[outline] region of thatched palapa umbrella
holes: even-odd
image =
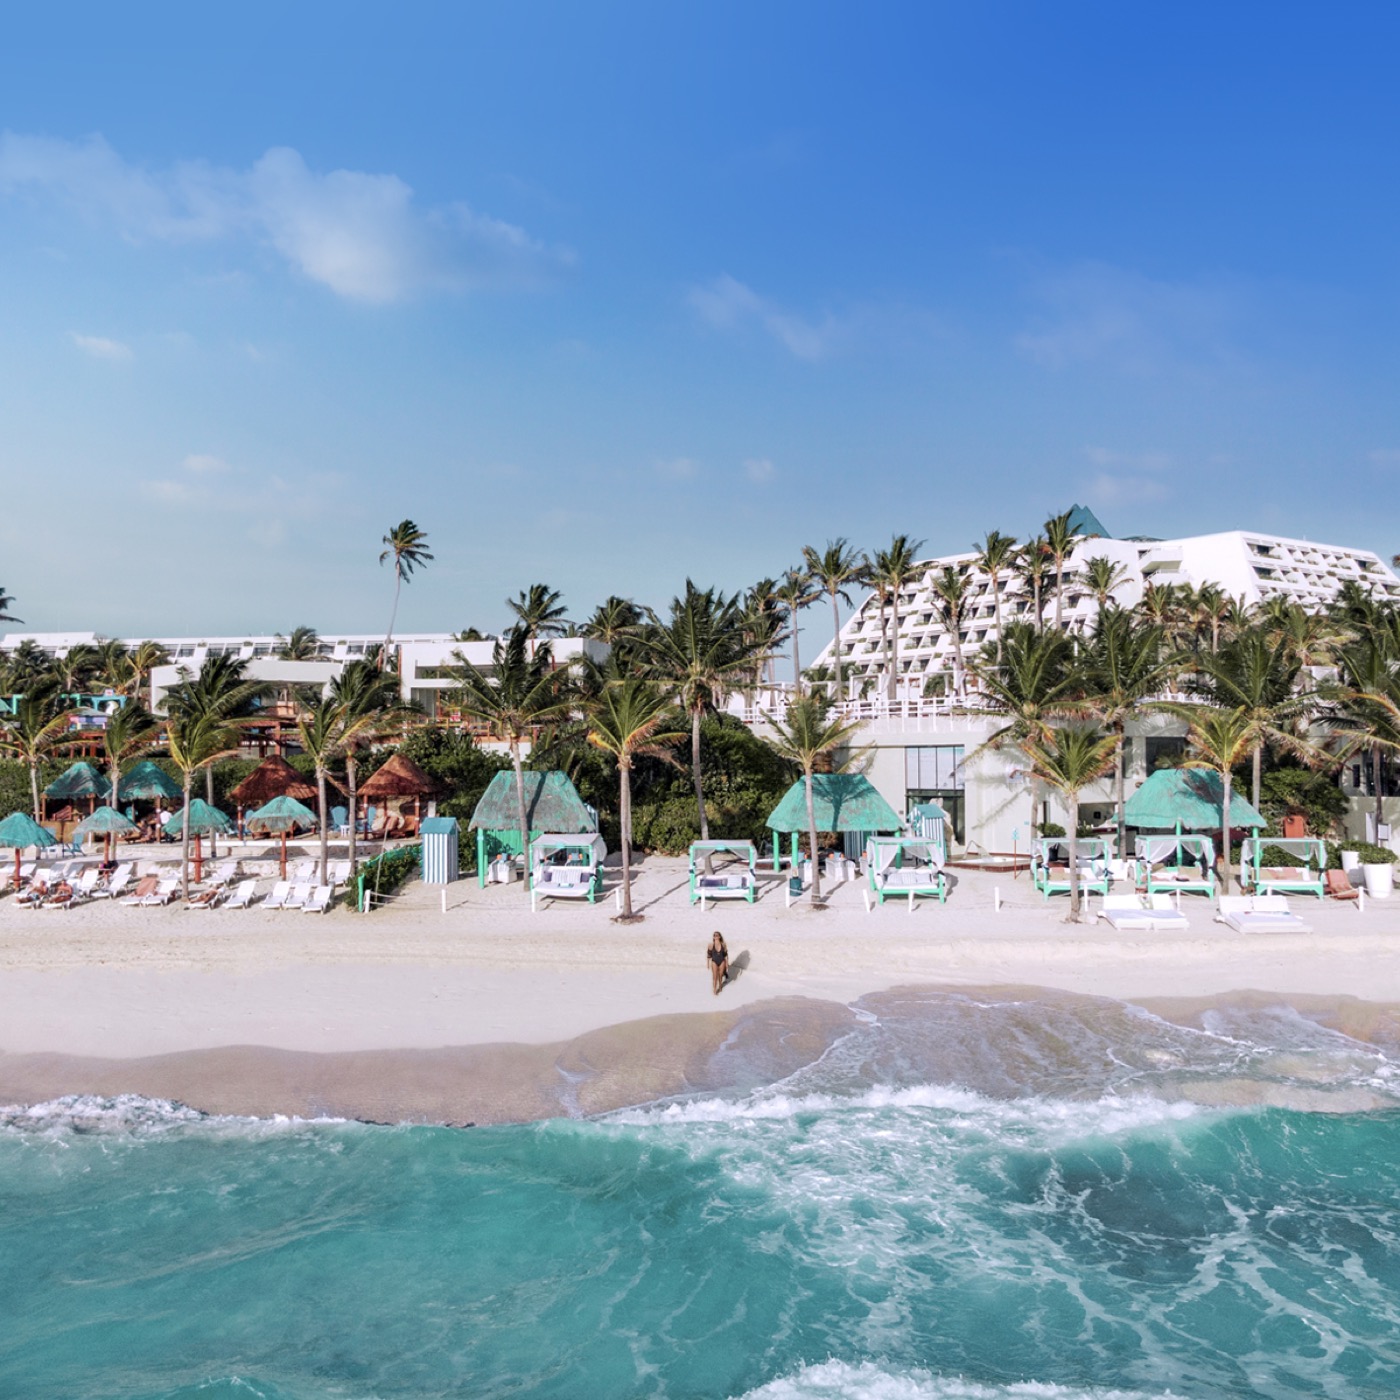
[[[233,827],[233,821],[220,809],[209,804],[203,799],[193,798],[188,808],[173,816],[166,829],[168,835],[180,835],[188,819],[190,833],[194,840],[195,883],[202,881],[202,836],[230,831]]]
[[[142,760],[118,780],[118,801],[147,800],[155,801],[170,800],[182,796],[181,785],[163,769],[151,760]]]
[[[84,760],[73,764],[43,790],[45,812],[49,801],[75,801],[81,799],[89,799],[89,812],[95,809],[99,798],[106,796],[110,786],[96,768]]]
[[[282,758],[274,755],[262,761],[245,779],[232,789],[229,795],[236,805],[239,826],[243,827],[243,811],[248,808],[260,808],[275,798],[285,796],[304,802],[317,800],[317,790],[305,777]]]
[[[54,844],[56,838],[52,832],[36,823],[26,812],[15,812],[0,821],[0,848],[15,850],[14,884],[17,890],[20,878],[21,850],[31,847],[40,848]]]
[[[374,799],[413,797],[415,821],[421,818],[422,799],[436,797],[441,791],[440,785],[409,758],[401,754],[395,754],[370,777],[358,790],[358,797]],[[354,819],[359,820],[356,812]]]
[[[138,827],[121,813],[110,806],[104,805],[98,807],[74,829],[74,838],[80,838],[89,835],[101,835],[105,837],[105,859],[110,862],[113,836],[121,836],[137,831]]]
[[[249,816],[246,823],[247,829],[256,833],[281,833],[281,851],[280,878],[286,880],[286,853],[287,835],[289,831],[314,829],[317,824],[317,816],[300,802],[289,796],[280,796],[274,798]]]

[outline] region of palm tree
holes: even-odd
[[[470,720],[484,727],[493,738],[508,745],[516,780],[521,846],[527,874],[525,885],[529,889],[530,840],[523,774],[522,746],[533,741],[541,729],[568,714],[575,701],[567,677],[555,672],[548,641],[533,650],[523,627],[515,627],[494,645],[491,669],[483,672],[456,652],[458,687],[453,700]]]
[[[187,902],[189,895],[190,823],[188,819],[194,774],[201,769],[209,771],[214,763],[237,753],[241,735],[240,730],[216,710],[191,708],[175,711],[167,718],[166,731],[170,757],[181,771],[185,818],[182,822],[182,896]]]
[[[1022,547],[1018,556],[1018,567],[1022,580],[1031,593],[1034,622],[1037,629],[1043,628],[1044,586],[1050,567],[1047,541],[1044,536],[1035,536]]]
[[[643,641],[647,666],[655,678],[670,686],[691,723],[691,760],[701,839],[709,838],[708,821],[705,810],[701,758],[701,720],[705,714],[719,709],[727,693],[745,680],[759,651],[756,643],[744,635],[739,602],[714,589],[700,590],[687,578],[684,594],[671,600],[669,619],[663,623],[654,613],[649,615],[653,624]]]
[[[277,639],[278,645],[277,656],[282,659],[301,661],[315,660],[320,654],[321,640],[315,628],[308,626],[296,626],[286,638],[278,634]]]
[[[341,706],[333,697],[317,696],[314,701],[304,702],[299,708],[297,719],[298,739],[302,750],[313,762],[316,785],[320,834],[319,884],[328,884],[328,777],[331,764],[341,752]]]
[[[1082,650],[1079,663],[1088,707],[1107,728],[1114,741],[1114,775],[1118,857],[1126,857],[1124,748],[1127,722],[1142,710],[1145,701],[1160,690],[1173,670],[1173,658],[1166,654],[1163,631],[1159,626],[1137,623],[1131,613],[1113,607],[1099,612],[1092,635]]]
[[[619,778],[622,873],[622,923],[637,920],[631,904],[631,775],[635,757],[642,755],[670,760],[669,747],[685,739],[685,729],[667,727],[678,722],[669,694],[649,678],[636,672],[624,673],[615,664],[597,676],[598,687],[585,706],[588,743],[612,756],[617,765]]]
[[[1339,708],[1335,727],[1352,738],[1353,747],[1367,747],[1371,757],[1377,830],[1384,819],[1384,755],[1400,752],[1400,666],[1395,649],[1381,631],[1375,630],[1340,651],[1338,658],[1339,683],[1333,692]]]
[[[1055,625],[1057,629],[1062,628],[1062,600],[1064,564],[1079,537],[1070,524],[1072,512],[1065,512],[1047,519],[1044,526],[1045,549],[1055,569]]]
[[[1088,592],[1095,598],[1100,612],[1115,601],[1115,591],[1130,579],[1130,575],[1127,569],[1107,556],[1099,555],[1085,561],[1085,573]]]
[[[1074,669],[1074,647],[1068,636],[1060,631],[1044,632],[1018,620],[1008,624],[1001,663],[996,663],[990,647],[973,666],[986,700],[1005,722],[980,745],[973,755],[1010,746],[1022,748],[1026,742],[1043,742],[1053,719],[1081,715],[1086,708],[1078,693],[1079,685]],[[1035,832],[1036,789],[1032,782],[1030,832]]]
[[[848,747],[860,728],[860,722],[828,717],[828,703],[820,695],[801,696],[789,708],[784,722],[773,720],[774,737],[770,742],[780,755],[798,764],[803,771],[808,822],[809,850],[812,866],[812,897],[814,905],[821,903],[821,890],[813,782],[813,776],[817,763],[837,749]],[[860,756],[852,755],[845,767]]]
[[[165,647],[153,641],[147,640],[139,643],[133,648],[127,649],[123,658],[123,676],[121,684],[117,687],[122,693],[135,697],[147,688],[152,670],[157,667],[168,664],[170,659],[169,654]]]
[[[390,651],[401,587],[405,581],[409,581],[416,568],[424,566],[435,557],[426,549],[428,537],[411,519],[404,519],[381,539],[385,547],[378,559],[381,565],[392,558],[395,578],[394,602],[389,626],[380,660],[381,670],[386,663]]]
[[[55,658],[51,668],[63,691],[68,693],[81,692],[97,676],[101,663],[101,655],[97,647],[86,643],[80,643],[68,649],[64,656]]]
[[[582,627],[582,635],[602,642],[615,649],[634,638],[643,621],[643,611],[631,600],[612,595],[596,608],[592,616]]]
[[[520,593],[515,600],[506,600],[507,607],[513,612],[528,641],[532,644],[541,638],[562,635],[566,627],[565,616],[566,610],[561,601],[562,593],[538,582]]]
[[[932,579],[931,588],[945,627],[952,639],[955,667],[954,688],[955,694],[961,694],[965,688],[965,669],[961,633],[967,596],[970,589],[970,580],[965,570],[945,565]]]
[[[123,764],[154,747],[159,737],[160,729],[155,719],[137,699],[130,699],[109,715],[102,734],[103,752],[110,781],[110,804],[114,809],[118,809],[120,772]]]
[[[894,537],[889,548],[876,553],[870,565],[869,578],[883,589],[883,597],[888,599],[891,615],[893,643],[891,652],[887,657],[887,689],[891,697],[897,695],[899,668],[899,637],[901,596],[903,589],[920,576],[921,569],[916,556],[924,545],[924,540],[914,540],[903,533]],[[882,638],[884,617],[882,608]]]
[[[23,623],[23,619],[16,617],[8,611],[14,605],[14,598],[0,585],[0,621],[10,621]]]
[[[1000,661],[1002,621],[1001,606],[1001,574],[1011,568],[1016,555],[1017,540],[1013,537],[994,530],[989,532],[980,546],[976,546],[977,552],[975,560],[976,567],[988,577],[993,595],[994,617],[997,634],[997,660]]]
[[[0,719],[0,751],[25,764],[29,770],[33,818],[37,823],[42,818],[38,777],[41,763],[63,749],[69,726],[70,711],[62,707],[56,685],[51,682],[45,686],[35,688],[18,699],[13,713]]]
[[[1222,783],[1221,831],[1222,891],[1228,893],[1231,887],[1230,810],[1234,769],[1250,751],[1254,742],[1254,728],[1244,708],[1226,709],[1205,706],[1182,707],[1179,711],[1188,721],[1188,747],[1192,755],[1184,766],[1214,769],[1220,776]]]
[[[777,581],[766,577],[757,581],[745,594],[743,600],[741,626],[747,644],[753,648],[753,684],[756,690],[763,685],[765,672],[772,676],[772,662],[776,649],[787,637],[782,614],[782,602],[777,593]]]
[[[867,566],[864,557],[851,549],[845,536],[829,542],[820,553],[813,546],[804,546],[803,553],[807,573],[814,583],[830,596],[833,618],[833,654],[835,669],[835,685],[832,698],[838,700],[844,697],[838,600],[844,600],[850,607],[852,600],[848,590],[865,580]]]
[[[805,570],[790,568],[785,571],[781,581],[773,591],[775,598],[787,609],[786,625],[792,649],[795,694],[800,697],[803,691],[799,641],[800,625],[798,619],[799,612],[816,600],[817,593],[810,576]]]
[[[350,880],[354,880],[357,870],[357,841],[358,811],[357,778],[360,749],[401,727],[408,718],[419,713],[416,708],[402,702],[398,685],[370,660],[357,658],[347,664],[339,676],[331,681],[330,698],[337,708],[337,746],[345,762],[349,811],[349,844]]]
[[[1070,922],[1078,922],[1080,910],[1078,862],[1078,827],[1079,795],[1083,788],[1100,777],[1113,765],[1117,741],[1113,735],[1103,735],[1091,727],[1077,725],[1052,728],[1041,735],[1023,742],[1022,747],[1031,764],[1031,772],[1036,779],[1060,793],[1066,804],[1069,853]]]
[[[123,688],[128,671],[126,660],[128,653],[126,646],[120,641],[112,639],[101,639],[98,644],[98,663],[97,674],[98,682],[117,692]]]

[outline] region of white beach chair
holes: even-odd
[[[275,883],[272,891],[267,895],[261,907],[265,909],[284,909],[292,888],[290,882],[280,881]]]
[[[1164,892],[1157,892],[1148,896],[1154,931],[1187,931],[1190,927],[1190,920],[1179,908],[1179,896]]]
[[[340,886],[348,883],[350,872],[350,861],[347,859],[328,862],[328,879],[333,886]]]
[[[1247,895],[1243,896],[1221,896],[1215,920],[1241,932],[1288,932],[1307,933],[1312,932],[1311,926],[1290,911],[1286,897],[1279,895]]]
[[[134,907],[143,904],[148,896],[152,895],[159,889],[160,883],[159,877],[153,874],[148,874],[137,881],[131,893],[121,897],[118,901],[122,906]]]
[[[302,910],[312,895],[313,885],[309,883],[299,883],[294,885],[281,907],[287,910]]]
[[[1154,928],[1153,913],[1144,906],[1136,895],[1123,894],[1117,895],[1110,894],[1103,896],[1099,916],[1116,929],[1149,931]]]
[[[290,878],[294,885],[313,882],[320,862],[314,858],[307,858],[299,861],[293,866]]]
[[[225,903],[223,907],[227,909],[246,909],[251,905],[256,889],[257,879],[246,879],[239,883],[230,897]]]
[[[302,913],[317,913],[324,914],[329,908],[334,896],[334,887],[330,885],[316,886],[302,908]]]
[[[93,889],[92,894],[93,899],[106,899],[119,897],[124,894],[130,881],[134,867],[130,862],[118,865],[105,885],[101,885]]]
[[[178,877],[171,876],[160,879],[156,892],[147,895],[138,902],[143,906],[160,906],[167,905],[177,897],[182,883]]]

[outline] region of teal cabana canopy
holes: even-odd
[[[1125,802],[1124,819],[1127,826],[1150,831],[1218,831],[1222,824],[1223,780],[1217,771],[1201,768],[1159,769]],[[1230,806],[1231,828],[1264,828],[1267,824],[1244,795],[1232,790]]]
[[[75,763],[43,790],[45,798],[52,801],[72,801],[76,799],[101,798],[110,794],[110,783],[91,763],[80,761]]]
[[[319,823],[315,813],[294,798],[287,796],[278,796],[247,816],[245,826],[255,833],[286,833],[291,831],[312,829]]]
[[[89,835],[118,836],[130,834],[138,830],[137,826],[120,812],[108,805],[98,807],[74,828],[73,835],[75,839]]]
[[[199,798],[192,798],[188,810],[189,828],[192,835],[202,836],[226,832],[233,829],[234,823],[223,811]],[[181,835],[186,817],[186,810],[174,814],[166,825],[165,833],[168,837]]]
[[[597,832],[597,815],[581,798],[567,774],[555,771],[523,773],[527,825],[531,841],[541,834],[577,834]],[[485,886],[488,863],[497,855],[521,855],[520,838],[519,799],[514,771],[504,770],[494,776],[477,803],[468,826],[477,832],[478,886]]]
[[[817,831],[827,833],[901,833],[904,829],[904,822],[864,774],[815,774],[812,779],[813,797]],[[797,859],[798,834],[808,830],[805,778],[798,778],[767,819],[767,826],[774,831],[774,860],[776,869],[778,858],[779,834],[792,833],[793,862]]]
[[[118,785],[118,800],[122,802],[137,800],[175,799],[182,795],[179,783],[155,763],[149,760],[143,760],[120,778]]]

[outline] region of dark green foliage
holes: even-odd
[[[1061,838],[1066,836],[1066,830],[1063,825],[1053,822],[1041,822],[1038,829],[1041,838]]]
[[[363,908],[363,892],[368,889],[379,894],[390,894],[398,888],[417,871],[421,863],[421,845],[392,850],[363,863],[359,868],[356,886],[356,909]]]
[[[396,750],[443,784],[446,794],[436,802],[439,815],[457,818],[459,826],[459,859],[463,873],[476,868],[476,835],[468,829],[468,823],[479,799],[496,773],[511,766],[505,755],[490,754],[478,747],[469,735],[436,726],[429,726],[412,731]],[[384,750],[363,758],[358,781],[361,785],[395,750]]]
[[[1327,837],[1349,809],[1349,800],[1332,775],[1296,767],[1279,767],[1265,771],[1261,784],[1261,814],[1269,823],[1267,833],[1281,835],[1283,817],[1300,812],[1305,816],[1310,834]]]
[[[26,763],[14,759],[0,760],[0,818],[18,810],[30,814],[32,806],[29,769]],[[70,760],[54,758],[41,762],[38,775],[41,794],[45,786],[54,781],[70,765]],[[78,810],[87,811],[85,805]]]

